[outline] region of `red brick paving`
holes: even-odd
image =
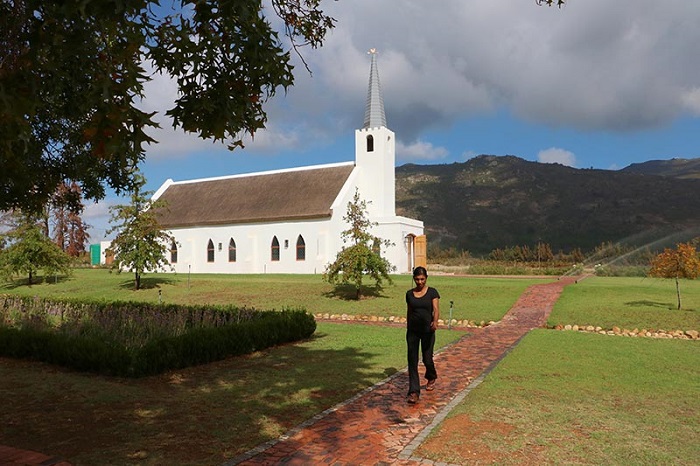
[[[357,465],[400,465],[435,464],[413,456],[414,439],[422,439],[438,416],[444,416],[444,408],[469,389],[470,383],[494,365],[530,330],[543,325],[565,286],[576,280],[568,277],[552,283],[535,285],[528,288],[499,323],[472,332],[436,356],[436,364],[440,375],[434,392],[422,391],[420,402],[416,405],[408,405],[405,401],[408,383],[405,370],[296,429],[278,442],[261,446],[245,455],[233,459],[225,465],[292,465],[327,464],[336,466]]]
[[[0,466],[71,466],[71,464],[60,458],[49,456],[41,453],[13,448],[11,447],[0,445]]]
[[[496,363],[531,329],[542,326],[564,287],[575,282],[574,278],[567,277],[553,283],[534,285],[528,288],[499,323],[480,329],[473,329],[469,334],[436,356],[436,362],[440,376],[435,390],[431,392],[423,391],[418,405],[409,405],[404,401],[407,390],[407,375],[405,371],[397,374],[305,423],[278,441],[265,444],[246,454],[228,461],[225,465],[315,465],[326,464],[335,466],[358,465],[404,465],[435,464],[413,456],[413,449],[427,434],[432,426],[440,421],[448,404],[452,405],[469,391],[471,383]],[[0,445],[0,466],[72,466],[62,459],[35,452]]]

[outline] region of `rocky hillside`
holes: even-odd
[[[656,160],[632,164],[620,171],[627,173],[634,173],[652,175],[658,175],[689,179],[700,179],[700,158],[692,159],[683,159],[675,158],[670,160]]]
[[[475,254],[483,254],[500,247],[548,242],[555,252],[560,249],[567,251],[576,247],[589,250],[605,241],[639,240],[645,242],[662,237],[673,231],[692,230],[684,234],[700,235],[700,167],[697,159],[685,165],[691,169],[671,170],[664,164],[637,164],[620,171],[573,168],[561,165],[530,162],[517,157],[483,155],[462,163],[435,165],[404,165],[396,169],[396,186],[397,214],[424,220],[430,244],[467,250]]]

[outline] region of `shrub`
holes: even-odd
[[[93,303],[59,302],[30,298],[0,296],[0,355],[38,360],[61,365],[78,370],[114,375],[137,377],[219,360],[230,356],[244,354],[276,345],[310,337],[317,327],[314,318],[303,309],[285,309],[281,311],[260,311],[244,308],[213,306],[169,306],[133,303]]]

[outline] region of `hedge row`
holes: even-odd
[[[132,303],[78,303],[0,296],[0,355],[37,360],[68,367],[77,370],[117,376],[140,377],[223,359],[229,356],[246,354],[275,345],[309,338],[317,327],[314,317],[303,309],[290,309],[279,311],[260,311],[230,307],[172,306],[167,307]],[[130,331],[141,334],[137,341],[129,336]]]

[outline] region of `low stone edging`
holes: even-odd
[[[558,325],[548,328],[556,330],[572,331],[631,337],[638,337],[672,339],[700,340],[700,332],[696,330],[670,330],[640,329],[636,328],[632,330],[619,328],[615,325],[610,331],[599,326],[585,325],[570,325]],[[406,324],[406,318],[394,316],[355,315],[343,314],[318,313],[313,315],[317,321],[335,321],[365,323],[394,324]],[[452,319],[450,324],[448,320],[439,319],[440,327],[449,326],[455,328],[482,328],[498,323],[494,321],[482,321],[478,322],[466,319],[462,320]]]
[[[344,321],[366,323],[406,324],[406,317],[388,316],[360,315],[318,313],[314,314],[315,320],[330,321]],[[439,319],[439,326],[448,326],[459,328],[482,328],[497,323],[494,321],[482,321],[478,322],[471,320],[460,320],[452,319],[451,321]]]
[[[585,326],[573,325],[557,325],[551,328],[556,330],[571,331],[575,331],[587,333],[595,333],[607,335],[613,335],[631,337],[661,338],[666,339],[675,339],[696,340],[700,340],[700,333],[696,330],[670,330],[640,329],[636,328],[632,330],[619,328],[615,326],[610,330],[603,329],[602,327],[589,325]]]

